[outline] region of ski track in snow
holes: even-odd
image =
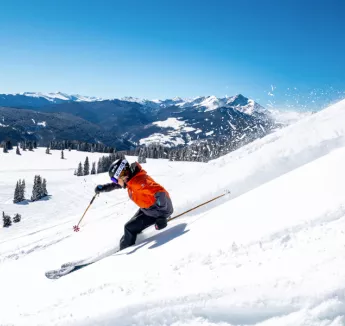
[[[78,234],[71,231],[92,198],[95,184],[108,182],[106,174],[78,178],[73,175],[74,167],[88,155],[95,161],[104,154],[68,152],[64,161],[58,160],[61,151],[53,151],[51,156],[45,155],[43,148],[22,155],[31,159],[24,161],[14,153],[0,154],[2,178],[0,185],[1,210],[12,215],[17,212],[23,215],[22,221],[7,229],[0,229],[0,325],[193,325],[235,325],[278,326],[284,325],[332,326],[345,325],[345,255],[345,169],[345,100],[337,104],[209,163],[171,162],[149,159],[144,168],[171,193],[176,215],[229,189],[232,193],[177,219],[158,233],[151,227],[140,234],[136,245],[57,280],[47,280],[43,273],[66,262],[110,254],[117,246],[123,230],[123,224],[136,212],[136,206],[128,200],[126,192],[119,190],[98,197],[85,217]],[[35,173],[41,173],[48,183],[49,200],[21,205],[11,204],[15,182],[20,178],[25,178],[27,186],[27,198]],[[47,163],[52,168],[44,170]]]

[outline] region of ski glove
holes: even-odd
[[[97,187],[95,189],[95,193],[98,194],[102,192],[108,192],[112,191],[116,189],[120,189],[122,188],[121,186],[117,184],[112,182],[112,183],[105,184],[101,185],[97,185]]]
[[[167,225],[167,218],[163,217],[159,217],[158,219],[157,217],[155,224],[155,228],[156,230],[160,230],[166,227]]]
[[[104,189],[103,185],[97,185],[95,189],[95,193],[98,194],[104,191]]]

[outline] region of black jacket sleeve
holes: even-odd
[[[112,182],[113,183],[110,183],[102,185],[103,186],[102,191],[103,192],[108,192],[112,191],[116,189],[122,189],[122,187],[121,186],[117,184]]]

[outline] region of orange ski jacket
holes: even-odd
[[[133,176],[127,183],[127,188],[129,196],[140,208],[148,208],[155,204],[156,201],[155,194],[159,192],[164,192],[170,197],[168,192],[159,184],[154,181],[141,166],[137,161],[136,163],[140,171]]]

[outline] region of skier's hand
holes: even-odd
[[[95,193],[98,194],[104,191],[104,189],[103,185],[97,185],[95,189]]]
[[[156,230],[160,230],[166,227],[167,225],[167,218],[161,217],[160,217],[156,219],[155,226]]]

